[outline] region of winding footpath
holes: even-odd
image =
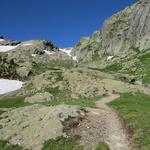
[[[102,109],[104,110],[106,114],[105,116],[105,120],[107,132],[108,133],[104,140],[109,146],[111,150],[127,150],[131,149],[129,147],[130,144],[128,140],[127,131],[126,132],[122,124],[119,117],[117,113],[112,109],[106,105],[108,103],[120,97],[119,95],[110,94],[108,97],[104,97],[104,98],[96,103],[97,108]]]
[[[97,109],[87,108],[88,112],[86,117],[80,124],[76,129],[72,129],[71,133],[74,134],[80,135],[81,137],[80,143],[84,145],[86,150],[94,150],[96,145],[100,142],[104,142],[107,143],[110,149],[111,150],[130,150],[130,141],[129,143],[127,132],[122,123],[120,118],[116,112],[114,110],[107,106],[107,102],[108,103],[120,97],[120,95],[115,94],[111,94],[108,96],[103,98],[99,101],[96,102]]]

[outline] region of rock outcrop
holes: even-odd
[[[14,46],[20,44],[22,42],[15,40],[11,40],[4,38],[6,37],[0,36],[0,45],[8,46],[9,45],[10,46]]]
[[[40,103],[47,102],[51,101],[53,97],[50,93],[46,92],[42,92],[44,93],[36,93],[35,95],[28,97],[25,98],[25,102],[32,103]]]
[[[16,71],[16,65],[13,60],[14,59],[8,60],[7,59],[7,55],[0,55],[0,78],[7,78],[11,79],[18,78],[19,77]]]
[[[45,51],[54,52],[60,51],[59,50],[59,48],[52,43],[52,42],[44,40],[31,40],[33,41],[28,41],[21,43],[18,47],[11,51],[10,51],[8,56],[11,60],[13,58],[16,62],[23,61],[30,61],[35,57],[39,55],[39,56],[45,54]]]
[[[121,55],[121,53],[125,53],[132,47],[139,47],[140,51],[150,48],[150,25],[149,27],[150,21],[150,1],[148,0],[140,0],[140,1],[126,8],[122,11],[114,15],[104,22],[103,28],[95,32],[94,33],[91,38],[86,38],[86,42],[82,39],[76,46],[73,51],[74,55],[75,55],[81,60],[90,60],[95,53],[97,53],[101,58],[101,56],[106,54],[111,55]]]
[[[12,145],[17,144],[24,147],[28,149],[37,150],[41,150],[43,144],[46,140],[53,139],[64,134],[63,131],[63,127],[62,122],[70,116],[71,117],[80,117],[85,115],[85,111],[79,107],[73,106],[62,105],[54,107],[48,107],[41,105],[31,105],[33,106],[29,106],[22,108],[14,109],[14,110],[3,113],[1,117],[0,124],[0,139],[6,140],[10,142]]]

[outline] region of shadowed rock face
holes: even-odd
[[[149,27],[150,21],[150,1],[148,0],[140,0],[140,1],[126,8],[122,11],[114,15],[104,22],[103,28],[95,32],[94,33],[91,38],[87,40],[87,42],[84,41],[86,40],[81,40],[76,46],[73,53],[78,56],[81,59],[79,60],[83,59],[85,60],[91,58],[92,55],[97,51],[98,51],[99,55],[105,54],[114,55],[118,55],[123,52],[127,52],[128,51],[130,47],[138,47],[142,52],[142,50],[150,48],[150,36],[149,38],[150,30],[150,25]]]
[[[7,59],[7,55],[0,55],[0,78],[9,78],[14,79],[12,78],[17,78],[18,76],[16,72],[16,65],[13,60],[14,59],[8,60]]]

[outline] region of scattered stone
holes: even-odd
[[[48,102],[52,100],[53,96],[54,95],[49,94],[51,93],[45,92],[43,93],[36,93],[35,95],[28,97],[25,98],[25,102],[32,103],[39,103]]]

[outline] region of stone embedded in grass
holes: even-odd
[[[51,101],[53,97],[50,93],[46,92],[42,92],[44,93],[36,93],[35,95],[28,97],[25,98],[25,102],[32,103],[38,103],[47,102]]]

